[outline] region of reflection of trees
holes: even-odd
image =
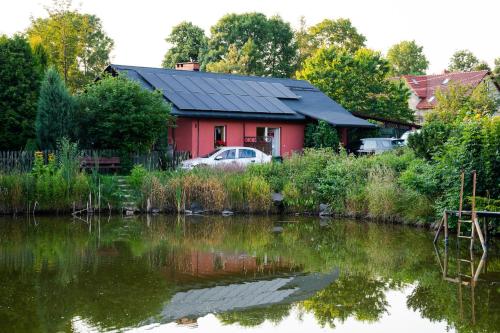
[[[472,328],[469,317],[460,318],[456,286],[442,281],[432,245],[432,235],[410,228],[333,220],[328,226],[321,226],[316,219],[291,218],[299,223],[282,224],[283,232],[276,234],[272,232],[274,220],[267,217],[255,217],[251,219],[210,217],[193,220],[163,216],[152,219],[150,224],[140,219],[123,220],[117,219],[92,225],[90,234],[88,224],[67,220],[41,220],[37,227],[18,221],[0,224],[0,332],[32,331],[47,332],[66,331],[72,317],[78,315],[94,324],[100,323],[103,327],[135,325],[157,314],[162,304],[168,300],[178,287],[187,288],[204,286],[220,282],[220,276],[215,276],[209,281],[191,277],[189,281],[174,272],[184,270],[191,252],[224,253],[236,256],[244,254],[254,258],[259,267],[270,267],[264,272],[229,275],[226,281],[252,279],[259,274],[269,276],[283,273],[282,266],[293,272],[298,270],[311,271],[328,271],[339,266],[341,273],[339,280],[300,305],[304,311],[311,311],[323,325],[332,325],[351,317],[367,321],[377,320],[386,310],[385,291],[410,283],[418,286],[408,300],[408,308],[422,312],[423,317],[433,320],[444,320],[461,332],[478,331],[499,332],[500,322],[500,290],[480,283],[476,289],[476,325]],[[288,306],[279,305],[261,309],[252,309],[217,315],[222,322],[246,325],[258,325],[266,319],[276,322],[288,314]],[[500,271],[500,260],[492,247],[488,265],[490,271]],[[469,296],[464,290],[464,305]],[[464,309],[465,316],[471,311]]]
[[[308,312],[312,312],[321,325],[329,325],[335,328],[335,320],[342,322],[352,316],[361,321],[377,321],[385,313],[388,304],[385,297],[385,293],[389,287],[383,281],[365,276],[361,275],[355,275],[345,274],[327,288],[319,292],[312,298],[301,303],[301,307]]]
[[[218,313],[217,317],[222,323],[226,325],[235,324],[235,323],[245,327],[249,327],[256,326],[261,324],[267,320],[275,324],[279,323],[282,319],[288,316],[290,311],[291,305],[285,304],[278,304],[276,305],[260,308],[249,309],[241,311],[235,311],[219,314]]]
[[[438,279],[418,285],[408,298],[407,303],[408,308],[420,312],[422,316],[433,321],[444,321],[453,326],[457,331],[462,333],[477,332],[487,332],[489,333],[500,332],[500,288],[494,284],[490,284],[486,281],[480,282],[474,289],[474,299],[473,301],[470,287],[462,286],[460,301],[459,286],[455,284]],[[474,310],[472,308],[474,300]]]

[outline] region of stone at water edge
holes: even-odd
[[[275,233],[279,233],[283,232],[283,227],[279,226],[274,226],[272,232]]]
[[[234,215],[234,212],[229,210],[223,210],[222,213],[223,216],[229,216]]]

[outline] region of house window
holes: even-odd
[[[215,126],[214,129],[214,147],[217,147],[226,146],[226,126]]]

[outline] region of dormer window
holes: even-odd
[[[418,85],[419,84],[417,80],[414,78],[412,80],[413,84]]]
[[[435,100],[435,96],[432,96],[426,100],[430,103],[431,103]]]
[[[450,80],[449,78],[445,78],[442,83],[442,85],[446,85]]]

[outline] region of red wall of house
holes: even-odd
[[[294,151],[299,151],[303,149],[304,135],[304,124],[298,123],[274,122],[242,121],[233,120],[203,119],[177,118],[176,122],[177,126],[172,132],[172,138],[176,145],[176,149],[180,151],[190,151],[193,158],[211,152],[214,148],[214,126],[226,126],[226,140],[227,146],[243,146],[243,136],[256,136],[256,127],[280,128],[281,155],[286,156],[290,154]]]

